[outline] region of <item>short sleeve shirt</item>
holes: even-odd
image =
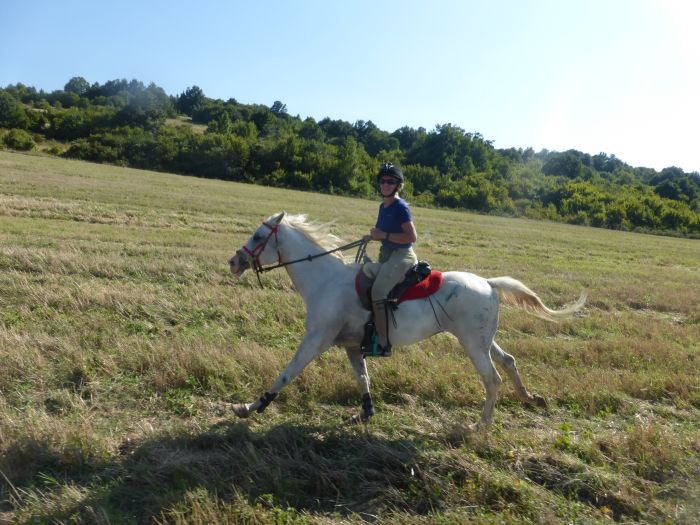
[[[383,203],[380,204],[376,227],[386,232],[393,233],[403,233],[401,225],[412,220],[412,216],[408,205],[402,198],[398,198],[388,207],[384,207]],[[389,241],[383,240],[381,245],[393,248],[409,248],[413,244],[402,244],[394,243]]]

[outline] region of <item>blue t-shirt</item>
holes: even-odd
[[[375,227],[390,233],[403,233],[401,225],[413,219],[408,205],[402,198],[398,198],[388,207],[384,207],[383,203],[380,204],[377,221]],[[384,240],[382,240],[382,245],[393,248],[408,248],[412,246],[412,243],[408,244],[400,244]]]

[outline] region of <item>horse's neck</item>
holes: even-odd
[[[330,280],[338,278],[344,271],[348,271],[347,266],[338,258],[330,254],[316,258],[311,262],[304,261],[286,266],[289,275],[295,287],[305,300],[312,297],[317,290]],[[283,262],[302,259],[310,255],[317,255],[328,250],[310,240],[303,234],[293,229],[289,229],[280,251]]]

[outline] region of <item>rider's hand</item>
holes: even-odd
[[[370,235],[373,240],[377,240],[378,241],[384,239],[386,233],[382,230],[378,228],[372,228],[370,232]]]
[[[364,237],[363,235],[362,241],[366,243],[372,240],[372,236],[370,235],[365,235]]]

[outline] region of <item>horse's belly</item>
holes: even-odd
[[[394,313],[396,323],[395,327],[390,317],[389,324],[389,338],[393,346],[402,346],[412,344],[418,342],[444,330],[444,326],[439,320],[438,313],[439,307],[432,301],[433,307],[431,307],[431,301],[427,299],[409,301],[402,303]]]

